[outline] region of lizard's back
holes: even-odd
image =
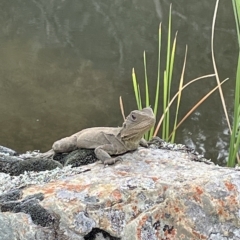
[[[121,141],[118,135],[121,128],[115,127],[94,127],[92,128],[88,128],[81,131],[72,135],[77,137],[77,147],[80,148],[95,148],[101,145],[108,144],[110,144],[112,140],[114,143],[114,139],[118,138],[118,141]]]

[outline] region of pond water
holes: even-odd
[[[70,1],[44,0],[25,0],[17,1],[1,0],[0,5],[0,112],[0,124],[1,128],[0,145],[6,146],[21,152],[37,149],[44,151],[50,149],[53,142],[87,127],[100,126],[118,126],[122,124],[122,118],[119,107],[119,96],[122,95],[126,114],[136,108],[131,79],[131,71],[134,66],[139,81],[143,85],[144,78],[142,53],[146,50],[150,87],[150,91],[154,93],[157,74],[158,28],[160,22],[163,22],[163,53],[166,49],[166,44],[168,17],[170,1],[166,0],[154,0],[150,1],[136,0],[127,1],[111,0],[74,0]],[[173,82],[173,93],[176,91],[181,72],[186,44],[188,45],[188,54],[185,78],[186,82],[203,75],[213,73],[210,44],[212,19],[215,5],[215,1],[201,0],[174,0],[172,4],[173,27],[172,36],[178,30],[177,45]],[[227,126],[218,92],[215,92],[183,123],[178,132],[176,142],[186,144],[195,148],[209,158],[220,164],[224,164],[226,160],[229,138]],[[231,1],[227,0],[220,0],[216,24],[215,43],[215,53],[220,79],[231,78],[223,87],[230,117],[233,112],[233,96],[235,84],[235,75],[238,47]],[[208,78],[190,86],[185,92],[181,105],[180,118],[205,94],[216,85],[216,79]]]

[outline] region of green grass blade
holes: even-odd
[[[172,77],[174,62],[175,55],[176,43],[177,33],[176,33],[173,44],[171,54],[170,66],[169,73],[169,78],[168,83],[169,87],[168,92],[168,99],[167,103],[169,104],[170,100],[171,89],[172,83]],[[169,120],[170,116],[169,118],[170,112],[168,115],[168,123],[170,123],[170,118]],[[168,132],[167,138],[169,139],[169,134]],[[173,142],[172,139],[171,142]]]
[[[177,34],[176,32],[175,36],[172,49],[171,53],[171,57],[169,69],[169,97],[170,95],[171,86],[172,78],[173,68],[174,64],[175,54],[176,44]]]
[[[170,49],[171,47],[171,9],[172,5],[170,3],[169,16],[168,29],[167,48],[166,68],[164,72],[164,77],[163,84],[164,82],[163,91],[163,112],[165,113],[164,115],[162,133],[162,138],[165,140],[167,140],[169,132],[169,111],[165,111],[167,107],[170,98],[169,95],[169,87],[170,89],[169,82],[169,72],[171,57]]]
[[[164,117],[163,122],[162,135],[162,139],[164,139],[165,141],[166,137],[166,124],[167,126],[166,120],[166,116],[168,111],[169,110],[165,111],[167,107],[167,91],[168,93],[167,89],[168,91],[167,84],[167,78],[166,69],[164,72],[164,76],[163,83],[164,81],[163,88],[163,107]]]
[[[238,153],[240,142],[240,133],[239,129],[240,123],[240,2],[236,0],[232,0],[234,14],[235,18],[237,34],[239,47],[239,53],[237,66],[236,77],[235,95],[234,104],[234,117],[232,130],[229,149],[229,154],[228,159],[227,166],[232,167],[234,167],[236,163],[236,159],[238,160],[238,164],[240,164]]]
[[[238,132],[238,135],[236,139],[235,148],[234,147],[233,156],[235,160],[236,158],[240,144],[240,135]]]
[[[166,97],[166,99],[164,99],[164,108],[163,110],[165,110],[170,100],[170,95],[169,97],[170,91],[169,72],[170,67],[171,55],[171,33],[171,12],[172,4],[170,4],[169,16],[168,31],[167,48],[167,52],[166,69],[164,75],[164,98]],[[165,115],[163,127],[164,134],[164,138],[162,139],[166,140],[168,139],[169,131],[169,123],[170,119],[169,115],[169,111],[167,111]]]
[[[139,105],[139,109],[142,109],[142,104],[141,97],[141,93],[139,83],[138,86],[138,93]]]
[[[161,43],[162,33],[161,28],[161,24],[160,22],[159,29],[159,34],[158,51],[158,70],[157,79],[156,92],[155,97],[154,110],[154,114],[157,115],[158,104],[159,98],[159,94],[160,78],[161,62]]]
[[[133,87],[135,95],[135,97],[138,109],[141,109],[140,106],[141,99],[139,91],[138,83],[137,82],[136,75],[133,67],[132,72],[132,77]]]
[[[144,61],[144,66],[145,82],[145,91],[146,96],[145,98],[146,106],[147,108],[150,104],[149,93],[148,81],[147,74],[146,59],[146,55],[145,50],[143,55]]]
[[[157,116],[158,105],[159,99],[159,94],[160,78],[160,72],[161,68],[160,70],[161,62],[161,38],[162,34],[161,27],[161,22],[159,26],[158,37],[158,69],[157,78],[156,91],[155,95],[154,112],[155,116]],[[151,139],[153,135],[154,131],[154,127],[150,130],[150,134],[149,138]]]
[[[236,25],[236,29],[238,38],[239,49],[240,47],[240,13],[239,15],[240,11],[240,1],[232,0],[233,9],[235,18]]]
[[[171,54],[170,56],[171,39],[171,12],[172,4],[170,4],[169,15],[168,31],[167,47],[167,53],[166,68],[166,78],[169,79],[169,72],[170,58]]]
[[[236,154],[239,147],[239,145],[240,144],[236,145],[237,139],[236,141],[236,136],[238,136],[238,138],[240,134],[238,130],[239,129],[240,119],[239,113],[240,103],[240,53],[239,53],[237,69],[236,80],[235,92],[234,109],[234,118],[232,131],[229,150],[229,155],[228,159],[227,166],[232,167],[234,167],[236,162]]]
[[[144,67],[145,83],[145,105],[147,108],[150,104],[149,93],[148,81],[147,74],[146,59],[146,55],[145,50],[143,54],[144,63]],[[144,133],[146,134],[144,135],[146,140],[149,140],[149,136],[150,132],[146,132],[148,133]]]
[[[173,133],[171,138],[171,142],[174,142],[176,133],[176,130],[175,131],[174,129],[176,129],[177,121],[178,117],[179,108],[180,104],[182,91],[183,87],[183,83],[185,70],[186,65],[187,49],[188,49],[186,45],[186,47],[184,61],[182,71],[181,78],[179,84],[179,95],[178,95],[176,111],[174,125],[173,127]]]

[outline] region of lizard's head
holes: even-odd
[[[146,132],[151,129],[154,125],[156,120],[153,112],[151,108],[149,107],[148,107],[141,110],[135,110],[130,113],[127,117],[123,124],[121,132],[121,138],[124,140],[128,140],[133,139],[140,140],[144,134]]]

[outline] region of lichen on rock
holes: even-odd
[[[101,239],[118,239],[129,240],[133,239],[140,240],[175,239],[230,239],[234,240],[240,238],[240,175],[238,170],[221,167],[211,164],[207,161],[196,161],[196,155],[188,149],[177,150],[157,147],[155,145],[147,149],[142,148],[122,156],[123,161],[111,166],[105,167],[99,162],[72,168],[68,166],[47,171],[37,172],[26,172],[18,176],[9,176],[9,174],[0,173],[0,192],[4,195],[0,196],[0,205],[8,212],[0,211],[0,229],[5,228],[0,234],[0,239],[6,239],[7,233],[13,239]],[[47,219],[48,224],[44,226],[39,222],[33,221],[35,205],[42,211],[36,213],[45,212],[43,219]],[[28,201],[33,205],[33,211],[25,211]],[[11,202],[23,207],[17,207],[18,213],[14,212]],[[7,187],[3,188],[4,183]]]

